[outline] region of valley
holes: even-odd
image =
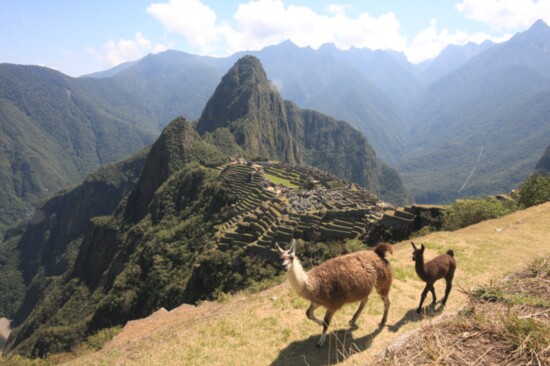
[[[501,44],[487,42],[482,45],[469,44],[462,47],[451,47],[427,65],[412,65],[402,54],[364,49],[341,50],[327,44],[317,50],[299,47],[289,42],[246,53],[261,60],[274,88],[286,99],[305,109],[312,109],[346,122],[365,135],[381,161],[399,172],[417,203],[448,203],[459,197],[507,193],[527,176],[548,145],[549,134],[547,121],[550,86],[547,53],[542,52],[550,41],[550,28],[542,21],[538,21],[528,30]],[[192,121],[197,119],[222,76],[245,52],[218,59],[174,51],[165,51],[103,72],[72,78],[55,71],[39,67],[4,64],[0,66],[1,144],[4,154],[0,163],[0,233],[6,229],[9,222],[29,215],[34,205],[69,184],[74,184],[100,166],[121,159],[151,143],[171,119],[182,116]],[[485,148],[476,170],[461,191],[481,146]],[[31,136],[42,136],[33,145]]]

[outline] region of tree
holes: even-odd
[[[528,207],[544,203],[545,202],[550,201],[550,177],[543,177],[537,174],[533,174],[523,181],[519,188],[518,199],[518,203],[522,206],[527,208]]]

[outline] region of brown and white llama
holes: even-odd
[[[420,303],[417,310],[417,314],[421,312],[422,306],[428,292],[429,290],[432,294],[433,298],[432,304],[436,304],[436,296],[434,287],[434,283],[441,278],[445,278],[446,282],[445,296],[442,301],[442,305],[445,305],[452,287],[452,283],[456,267],[456,262],[453,250],[448,250],[446,254],[440,255],[425,263],[424,260],[424,253],[425,247],[422,243],[420,248],[417,248],[413,242],[411,242],[413,249],[412,259],[415,261],[415,269],[417,274],[426,284],[426,285],[421,295]]]
[[[326,333],[334,313],[347,303],[360,302],[359,307],[349,322],[350,326],[354,326],[365,305],[372,290],[374,287],[384,301],[384,313],[380,324],[381,328],[386,322],[390,305],[389,293],[392,281],[392,273],[389,261],[385,258],[386,252],[393,253],[391,245],[382,243],[375,247],[373,251],[368,250],[356,252],[328,260],[319,265],[306,273],[296,255],[296,243],[293,239],[290,250],[283,250],[276,244],[285,268],[290,285],[300,296],[311,302],[306,314],[308,318],[323,326],[323,330],[316,347],[322,347],[325,341]],[[327,309],[323,322],[314,316],[314,311],[319,306],[323,306]]]

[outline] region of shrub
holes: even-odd
[[[544,203],[545,202],[550,201],[550,177],[544,177],[534,174],[525,179],[519,187],[518,191],[518,201],[519,205],[525,208]]]
[[[455,230],[478,223],[482,221],[503,216],[516,210],[517,208],[513,202],[505,202],[497,200],[485,199],[467,199],[463,200],[458,200],[445,211],[443,222],[443,230]]]

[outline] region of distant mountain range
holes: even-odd
[[[364,134],[382,161],[397,169],[417,202],[447,203],[460,196],[508,192],[530,173],[548,142],[549,65],[548,61],[549,27],[540,20],[528,30],[501,44],[484,43],[480,45],[450,46],[431,62],[413,65],[399,52],[362,49],[339,50],[329,44],[316,49],[298,47],[289,42],[248,53],[259,58],[271,80],[285,99],[294,102],[298,107],[312,109],[347,122]],[[0,64],[0,141],[3,153],[0,159],[0,232],[19,218],[29,214],[40,199],[78,181],[101,165],[119,160],[149,144],[169,121],[178,116],[183,116],[192,121],[197,119],[224,74],[245,52],[224,58],[203,57],[175,51],[168,51],[76,79],[46,68]]]
[[[407,185],[413,193],[417,202],[449,202],[460,196],[472,196],[510,191],[529,175],[550,140],[550,28],[540,20],[527,31],[516,35],[507,42],[492,47],[480,53],[462,66],[431,84],[409,105],[407,113],[410,131],[405,154],[400,161],[400,170]]]

